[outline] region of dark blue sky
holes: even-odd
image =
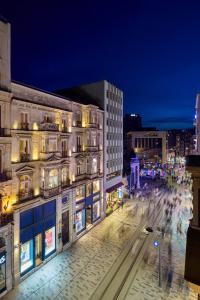
[[[115,84],[124,91],[124,112],[141,113],[145,126],[156,126],[160,128],[177,128],[192,127],[196,94],[200,89],[200,0],[157,0],[89,1],[85,0],[61,1],[41,0],[17,1],[1,0],[0,13],[12,23],[12,79],[20,81],[50,91],[60,88],[106,79]]]

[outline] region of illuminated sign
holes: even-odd
[[[4,262],[5,264],[6,259],[6,255],[4,253],[4,255],[0,257],[0,264],[1,266]]]

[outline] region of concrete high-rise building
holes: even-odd
[[[57,91],[59,94],[72,97],[75,99],[79,99],[80,98],[84,99],[85,103],[92,103],[97,105],[104,110],[104,178],[104,189],[106,192],[105,197],[106,197],[105,201],[108,209],[111,207],[115,207],[122,197],[122,181],[123,159],[123,92],[119,89],[104,79],[103,81],[82,85],[74,88]]]

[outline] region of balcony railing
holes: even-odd
[[[99,151],[99,147],[98,146],[94,146],[88,145],[86,146],[85,147],[86,151]]]
[[[0,137],[3,137],[10,136],[10,129],[6,128],[0,128]]]
[[[42,122],[40,125],[40,130],[47,131],[58,131],[59,129],[59,125],[55,123],[46,122]]]
[[[61,187],[64,188],[71,186],[70,185],[70,179],[69,178],[67,179],[61,183]]]
[[[61,154],[62,158],[64,158],[70,156],[68,155],[68,151],[66,149],[64,152],[63,150]]]
[[[76,122],[76,126],[78,127],[82,127],[82,121],[78,120]]]
[[[61,186],[59,186],[57,187],[51,188],[47,189],[48,188],[45,189],[41,188],[41,196],[44,196],[42,197],[47,198],[52,197],[58,195],[61,191]]]
[[[85,173],[83,174],[77,174],[75,178],[75,181],[80,181],[85,179],[86,178],[86,174]]]
[[[86,178],[91,179],[95,178],[99,176],[99,172],[95,172],[97,173],[90,173],[86,174]]]
[[[30,200],[34,197],[33,190],[32,189],[26,192],[20,191],[18,195],[19,202],[20,201]]]
[[[23,122],[21,124],[21,130],[29,130],[29,123]]]
[[[11,180],[11,172],[1,172],[0,175],[0,182],[4,182],[10,180]]]
[[[20,153],[20,161],[22,162],[26,162],[30,161],[30,154],[26,153]]]
[[[87,126],[89,128],[98,128],[100,126],[96,123],[88,123]]]
[[[9,213],[0,213],[0,227],[2,227],[13,221],[13,214],[11,213],[7,214]],[[5,241],[4,239],[0,237],[0,248],[4,247],[5,245]]]
[[[72,133],[70,132],[68,127],[63,127],[62,130],[63,133]]]

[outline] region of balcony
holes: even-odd
[[[68,153],[68,151],[66,149],[64,152],[63,150],[61,154],[62,158],[65,158],[69,156]]]
[[[94,146],[89,145],[85,146],[85,150],[90,152],[99,151],[99,147],[98,146]]]
[[[76,122],[76,126],[78,127],[82,127],[82,121],[78,120]]]
[[[68,127],[63,127],[62,130],[63,133],[72,133],[70,132]]]
[[[98,128],[99,126],[99,124],[95,123],[88,123],[87,126],[89,128]]]
[[[59,125],[55,123],[47,122],[42,122],[40,125],[40,130],[45,131],[59,131]]]
[[[1,172],[0,175],[0,182],[4,182],[10,180],[11,180],[11,172]]]
[[[30,190],[26,192],[24,191],[20,191],[18,195],[18,198],[20,202],[21,202],[33,199],[34,197],[33,191],[31,188]]]
[[[70,179],[69,178],[67,179],[61,183],[61,185],[62,189],[66,188],[70,186]]]
[[[13,221],[13,214],[11,213],[0,213],[0,227],[2,227]],[[4,239],[0,237],[0,248],[4,247],[5,245],[5,241]]]
[[[83,174],[77,174],[75,178],[75,181],[80,181],[86,179],[86,174],[85,173]]]
[[[29,123],[26,123],[22,122],[20,127],[22,131],[23,130],[29,130]]]
[[[10,129],[6,128],[0,128],[0,137],[6,137],[12,135],[10,133]]]
[[[54,196],[58,195],[61,191],[61,186],[56,187],[47,189],[45,189],[41,188],[41,196],[45,198],[53,197]]]
[[[26,153],[20,153],[20,162],[26,162],[30,161],[30,154]]]
[[[100,173],[99,175],[99,172],[95,172],[97,173],[90,173],[86,174],[86,178],[89,179],[93,179],[99,177]]]

